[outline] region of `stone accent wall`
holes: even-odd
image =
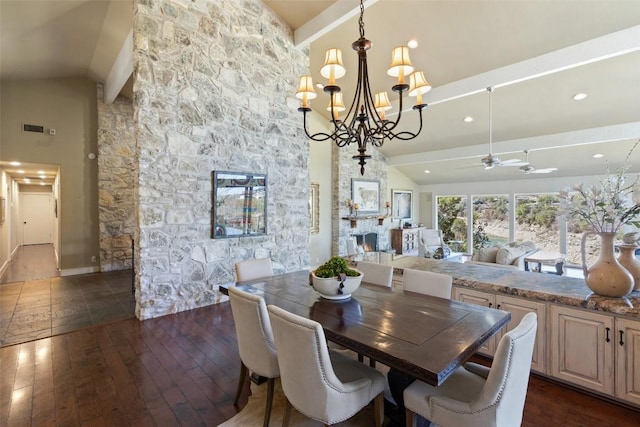
[[[134,187],[137,183],[137,167],[136,144],[133,117],[133,105],[131,100],[120,96],[111,104],[104,103],[104,87],[98,83],[97,90],[98,132],[98,177],[100,252],[100,271],[108,271],[128,269],[132,267],[132,241],[136,225],[135,215],[136,209],[136,201],[134,197]]]
[[[346,238],[354,234],[362,234],[370,232],[378,232],[378,240],[379,250],[390,248],[390,234],[389,229],[395,227],[390,218],[384,219],[383,225],[378,225],[378,219],[358,219],[356,228],[351,228],[350,221],[341,219],[350,215],[350,211],[346,204],[347,199],[352,199],[351,188],[351,178],[357,178],[380,181],[380,212],[383,216],[386,212],[384,206],[386,201],[391,199],[391,190],[387,188],[387,166],[386,159],[375,149],[369,147],[368,152],[372,157],[366,164],[364,177],[360,173],[360,165],[351,157],[359,152],[353,145],[339,149],[334,143],[332,148],[333,172],[332,229],[333,236],[338,236],[333,240],[332,253],[342,256],[347,255],[346,244]]]
[[[136,255],[139,265],[136,269],[137,315],[141,320],[219,302],[226,298],[218,292],[218,285],[234,281],[234,262],[253,257],[271,257],[277,272],[300,270],[309,266],[308,168],[309,144],[302,131],[295,95],[298,76],[308,71],[308,54],[293,47],[291,30],[259,0],[134,0],[134,106],[139,156],[139,243]],[[212,175],[213,170],[266,173],[268,177],[267,236],[247,238],[211,239]]]

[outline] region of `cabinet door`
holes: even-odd
[[[500,336],[515,328],[526,314],[530,312],[535,312],[537,316],[537,324],[536,339],[533,353],[531,369],[542,373],[546,373],[546,347],[545,343],[546,335],[546,308],[545,304],[524,299],[496,295],[496,308],[506,311],[511,312],[511,320]]]
[[[615,341],[616,353],[616,396],[640,406],[640,322],[624,319],[616,319],[616,335],[611,339]]]
[[[495,295],[479,291],[472,290],[456,287],[454,290],[454,299],[466,303],[488,307],[492,308],[495,307]],[[497,334],[496,336],[486,342],[477,352],[489,356],[493,356],[496,347],[496,343],[500,334]]]
[[[609,316],[552,305],[550,309],[551,333],[550,349],[551,357],[551,375],[560,379],[607,394],[614,394],[614,339],[613,318]]]

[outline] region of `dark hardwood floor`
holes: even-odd
[[[232,402],[239,369],[238,355],[233,321],[229,302],[144,321],[127,319],[0,349],[0,425],[13,426],[193,426],[216,425],[232,417],[237,411]],[[623,407],[532,376],[525,410],[523,426],[638,426],[640,412]]]

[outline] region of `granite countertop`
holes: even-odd
[[[400,256],[384,253],[365,253],[362,259],[393,265],[395,273],[400,274],[406,268],[431,271],[451,275],[454,279],[454,285],[462,286],[467,288],[521,297],[530,299],[555,303],[632,317],[640,319],[640,291],[636,291],[623,298],[613,298],[594,295],[586,285],[583,279],[563,276],[472,264],[453,262],[408,256]]]

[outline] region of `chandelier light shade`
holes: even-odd
[[[302,108],[308,108],[308,100],[315,99],[317,95],[313,86],[312,77],[307,75],[308,76],[301,76],[300,79],[298,88],[296,93],[296,97],[302,100]]]
[[[358,70],[356,87],[353,99],[349,107],[345,106],[340,86],[336,85],[336,80],[344,76],[347,70],[343,66],[341,50],[334,48],[328,49],[325,55],[325,61],[320,71],[321,77],[329,79],[323,90],[330,95],[327,111],[331,112],[331,121],[333,128],[331,133],[320,132],[310,135],[307,126],[307,115],[311,110],[309,101],[316,98],[316,93],[310,76],[301,76],[296,97],[302,100],[302,106],[297,110],[303,112],[303,124],[306,136],[315,141],[333,140],[339,148],[353,144],[357,145],[358,154],[353,156],[360,166],[360,174],[364,175],[366,161],[372,157],[367,152],[367,146],[381,147],[386,139],[410,140],[418,136],[423,126],[422,110],[428,106],[422,102],[422,95],[432,89],[421,71],[415,71],[409,55],[409,49],[406,45],[393,48],[391,64],[387,72],[388,76],[397,77],[397,83],[391,87],[392,91],[398,93],[398,113],[395,121],[387,120],[385,112],[393,107],[386,92],[371,93],[367,60],[367,52],[371,47],[371,42],[365,38],[364,27],[364,4],[360,0],[359,32],[361,37],[351,44],[358,56]],[[412,108],[418,112],[419,120],[419,129],[415,132],[395,130],[402,118],[403,98],[406,91],[409,96],[416,97],[416,103]],[[348,111],[342,120],[339,114]],[[405,83],[408,75],[410,84]]]

